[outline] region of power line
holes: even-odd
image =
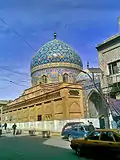
[[[17,79],[16,80],[19,84],[19,82],[22,83],[27,83],[25,82],[29,83],[31,81],[27,80],[23,80],[19,79],[21,80]],[[6,76],[1,77],[0,75],[0,80],[11,81],[10,79],[6,79]],[[8,77],[8,76],[7,75],[7,77]]]
[[[10,80],[9,82],[15,84],[19,86],[24,86],[28,87],[29,86],[23,85],[22,85],[13,81]]]
[[[12,70],[10,69],[6,69],[6,67],[4,68],[5,67],[0,67],[1,72],[2,71],[6,71],[10,72],[14,74],[18,74],[23,76],[27,76],[28,78],[29,74],[25,73],[20,73],[22,72]],[[30,81],[30,78],[29,79]]]
[[[12,27],[6,22],[4,18],[0,17],[1,22],[8,26],[13,32],[27,44],[32,50],[36,52],[37,50],[34,49],[22,36]],[[29,76],[25,73],[21,73],[17,71],[12,71],[14,70],[7,69],[3,67],[0,67],[0,70],[3,70],[8,71],[13,73],[22,75],[27,76]]]
[[[0,68],[0,70],[4,71],[8,71],[13,73],[18,74],[25,76],[30,76],[26,74],[25,73],[21,73],[17,71],[13,71],[9,69],[5,69],[1,68],[3,69]]]
[[[28,78],[25,80],[23,80],[19,79],[21,80],[18,79],[17,81],[24,83],[28,82],[28,84],[31,80]],[[4,79],[4,77],[8,77],[8,75],[1,75],[0,78],[0,80],[2,76]],[[14,75],[13,72],[12,75]],[[1,69],[0,68],[0,70],[1,70]],[[16,74],[15,73],[15,75],[16,75]]]
[[[27,44],[32,50],[36,52],[36,50],[23,38],[15,29],[8,25],[8,24],[5,20],[4,18],[0,17],[1,22],[2,22],[10,28],[15,34]]]
[[[4,18],[0,17],[1,22],[2,22],[10,28],[13,32],[27,44],[32,50],[36,52],[36,51],[25,39],[24,40],[22,36],[21,38],[21,35],[13,28],[9,26],[7,22],[6,22]],[[13,73],[22,75],[27,76],[29,76],[27,74],[18,72],[19,71],[13,71],[9,69],[3,68],[5,67],[0,67],[0,70],[3,70],[8,71]]]
[[[15,84],[19,86],[24,86],[29,87],[26,85],[20,84],[8,79],[3,78],[1,79],[0,80],[2,80],[7,81],[11,83]]]

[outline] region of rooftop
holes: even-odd
[[[2,105],[4,105],[8,103],[9,102],[11,101],[7,100],[9,101],[5,100],[0,100],[0,105],[4,104]]]
[[[101,47],[101,49],[108,44],[109,45],[114,44],[119,41],[120,43],[120,33],[117,33],[119,34],[114,35],[111,37],[105,40],[100,44],[98,44],[98,46],[96,48],[98,51]]]
[[[100,68],[86,68],[88,69],[90,73],[101,73],[102,72]]]

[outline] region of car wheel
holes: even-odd
[[[77,145],[76,152],[77,156],[80,156],[81,154],[81,148],[78,146]]]
[[[73,139],[72,135],[69,135],[68,138],[69,141],[71,142]]]

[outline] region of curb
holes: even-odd
[[[61,133],[59,132],[50,132],[51,137],[61,137]],[[15,135],[19,137],[20,136],[31,136],[28,131],[22,131],[22,134]],[[2,136],[7,137],[15,136],[11,133],[13,132],[10,133],[7,133],[3,132],[1,136],[2,138]],[[36,131],[34,136],[42,136],[42,132],[40,131]]]
[[[61,136],[61,133],[55,132],[51,132],[51,135],[54,136]]]
[[[61,132],[50,132],[50,135],[53,136],[61,136]],[[35,134],[37,136],[41,136],[42,135],[42,131],[36,131]],[[29,131],[23,131],[23,134],[28,134],[29,136]]]

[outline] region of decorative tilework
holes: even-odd
[[[49,68],[41,70],[39,70],[33,73],[32,76],[32,85],[35,85],[39,83],[42,76],[42,75],[46,75],[48,80],[48,83],[55,83],[64,81],[62,79],[63,74],[66,73],[69,75],[69,82],[75,82],[75,77],[79,74],[79,70],[75,69],[71,69],[73,68],[69,69],[64,67],[65,68],[60,68],[60,67],[58,68]]]
[[[78,65],[82,67],[83,67],[83,65],[81,59],[75,51],[68,45],[61,41],[55,39],[51,41],[50,41],[41,47],[35,55],[32,60],[31,65],[31,69],[32,69],[37,66],[42,65],[49,63],[60,62],[66,62]]]
[[[62,62],[59,62],[55,63],[50,63],[37,66],[33,68],[32,67],[31,74],[38,70],[50,68],[57,67],[64,67],[67,68],[65,67],[69,68],[73,68],[81,71],[82,69],[82,67],[78,65],[70,63]]]

